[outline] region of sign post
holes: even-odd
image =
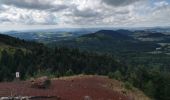
[[[19,77],[19,72],[16,72],[16,78],[19,79],[20,75]]]
[[[18,85],[20,85],[20,73],[18,72],[16,72],[16,81]],[[18,86],[17,91],[17,95],[20,96],[20,90],[21,92],[20,87],[20,86]]]

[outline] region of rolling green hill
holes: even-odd
[[[79,48],[85,50],[90,50],[102,52],[118,53],[123,52],[147,52],[155,50],[155,48],[159,47],[159,45],[155,43],[146,42],[138,40],[128,35],[132,33],[133,32],[122,30],[115,31],[109,30],[103,30],[93,33],[80,36],[80,37],[69,40],[65,40],[53,43],[50,45],[58,45],[63,46],[74,47]],[[123,32],[127,32],[127,34],[125,33]]]

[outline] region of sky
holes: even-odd
[[[12,30],[33,29],[37,29],[60,28],[64,28],[85,27],[143,27],[166,26],[170,26],[170,0],[0,0],[0,30]]]

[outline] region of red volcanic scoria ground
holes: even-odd
[[[52,84],[49,89],[37,89],[31,88],[28,81],[22,82],[16,82],[4,83],[0,83],[0,97],[5,96],[15,95],[30,96],[57,96],[61,98],[60,100],[131,100],[129,97],[124,95],[124,94],[114,91],[111,89],[106,87],[106,84],[111,80],[105,77],[95,76],[81,76],[79,77],[70,78],[56,79],[52,80]],[[53,100],[51,99],[42,99],[45,100]],[[41,98],[40,100],[42,100]]]

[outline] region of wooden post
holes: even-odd
[[[17,88],[17,92],[16,94],[19,98],[20,94],[20,90],[21,92],[20,87],[20,73],[18,72],[16,72],[16,82],[18,87]]]

